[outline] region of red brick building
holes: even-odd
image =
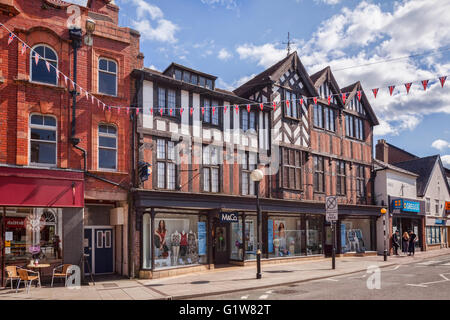
[[[139,32],[118,26],[118,7],[110,0],[86,0],[83,6],[73,6],[70,1],[52,0],[29,1],[25,0],[0,0],[0,22],[30,47],[22,55],[22,43],[16,38],[8,45],[9,32],[0,27],[0,188],[11,191],[0,195],[0,207],[5,207],[2,213],[2,237],[10,239],[9,247],[2,247],[2,265],[27,263],[31,257],[29,247],[41,247],[41,260],[48,261],[52,264],[66,263],[79,264],[84,250],[93,273],[117,273],[128,274],[127,232],[128,196],[131,180],[132,164],[131,149],[132,127],[130,117],[124,110],[113,107],[130,107],[133,81],[130,76],[131,70],[142,67],[143,57],[139,50]],[[70,22],[80,13],[81,46],[77,51],[76,105],[72,99],[74,72],[74,36],[69,31]],[[44,230],[29,230],[28,226],[31,219],[40,220]],[[22,224],[22,228],[12,229],[9,224],[17,220]],[[97,99],[112,108],[98,106]],[[35,62],[35,53],[40,55],[39,63]],[[51,194],[43,199],[36,194]],[[86,28],[95,24],[95,31]],[[14,184],[11,177],[19,179]],[[30,185],[35,187],[30,190],[25,188]]]

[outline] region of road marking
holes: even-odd
[[[244,296],[241,297],[242,300],[247,299],[248,299],[248,295]]]
[[[325,278],[327,279],[322,279],[324,280],[337,282],[340,280],[329,278]]]
[[[267,299],[268,297],[268,295],[262,295],[257,299]]]
[[[398,269],[402,266],[400,265],[395,266],[394,268],[385,270],[386,271],[393,271]]]
[[[431,265],[439,262],[441,261],[428,261],[424,262],[418,263],[418,265]]]
[[[441,264],[444,266],[450,266],[450,261],[449,263]]]
[[[433,284],[446,282],[450,281],[450,279],[445,276],[447,274],[448,275],[450,275],[450,273],[446,273],[446,274],[439,274],[440,277],[444,279],[444,280],[429,282],[418,284],[406,284],[409,286],[424,287],[428,287],[428,285]]]
[[[264,293],[271,294],[273,293],[273,290],[268,290],[270,291],[267,291]]]

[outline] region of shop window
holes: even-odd
[[[297,190],[302,190],[302,158],[301,160],[302,155],[299,150],[284,148],[282,150],[283,156],[282,161],[282,174],[283,188]]]
[[[426,227],[427,237],[427,244],[431,245],[436,244],[440,244],[441,242],[441,228],[437,226],[429,226],[431,227]]]
[[[336,184],[337,182],[336,189],[336,194],[339,195],[345,195],[346,193],[346,172],[345,163],[346,162],[337,160],[336,163]]]
[[[280,257],[299,256],[304,255],[305,249],[302,243],[302,231],[304,232],[301,228],[301,221],[300,217],[270,217],[268,221],[268,247],[269,257],[277,258]]]
[[[321,193],[325,192],[325,185],[324,187],[325,182],[324,169],[324,158],[319,156],[314,156],[314,191],[317,192],[321,192]]]
[[[156,151],[157,159],[157,184],[158,188],[162,189],[166,189],[173,190],[176,188],[176,174],[177,170],[175,160],[175,144],[173,141],[169,141],[165,139],[157,139],[157,153]]]
[[[256,216],[246,216],[245,223],[245,259],[247,260],[251,260],[256,259],[257,241],[257,236],[256,238],[257,230],[257,220]]]
[[[56,117],[34,114],[30,116],[30,163],[40,165],[56,165],[57,161],[56,157],[57,153],[57,130]]]
[[[323,224],[323,220],[321,217],[311,216],[306,217],[306,249],[307,255],[314,255],[323,254],[322,237]]]
[[[115,126],[106,124],[100,124],[98,131],[98,165],[99,169],[106,170],[110,170],[114,171],[117,170],[117,130]]]
[[[53,85],[57,85],[57,81],[56,68],[58,68],[58,58],[56,53],[53,49],[46,45],[41,44],[33,47],[30,57],[30,75],[31,81],[41,83],[49,84]],[[36,64],[35,59],[36,52],[40,58],[38,64]],[[50,66],[48,70],[47,66],[47,62]]]
[[[154,222],[153,248],[155,251],[155,264],[154,269],[160,269],[190,265],[207,264],[207,233],[206,229],[208,217],[197,215],[167,214],[157,213]],[[144,256],[151,256],[151,254],[144,252]]]
[[[99,58],[98,79],[98,89],[99,93],[113,96],[117,96],[117,63],[111,59]]]
[[[231,243],[230,258],[231,260],[235,260],[242,261],[244,257],[244,247],[243,234],[242,225],[243,227],[242,221],[243,223],[242,217],[239,216],[238,221],[239,222],[232,222],[231,225]]]
[[[27,263],[33,259],[37,259],[41,262],[48,263],[58,262],[62,257],[62,209],[18,208],[7,208],[4,221],[5,259],[6,264],[22,262]]]
[[[220,173],[220,158],[221,160],[220,148],[215,146],[210,145],[204,147],[203,150],[203,191],[216,193],[220,191],[219,175]]]
[[[371,233],[371,219],[346,219],[341,221],[341,243],[342,253],[351,252],[361,253],[372,250]]]
[[[242,195],[255,195],[255,182],[252,181],[250,177],[251,172],[256,169],[257,165],[257,154],[253,152],[245,152],[242,156],[243,161],[242,166],[241,186],[242,190]]]
[[[142,234],[142,255],[143,253],[142,262],[142,268],[145,269],[151,269],[151,248],[152,244],[151,227],[151,215],[147,213],[143,215],[142,229],[143,227]]]

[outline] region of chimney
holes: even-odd
[[[388,163],[388,146],[385,140],[383,139],[379,139],[376,146],[376,159],[382,161],[386,163]]]

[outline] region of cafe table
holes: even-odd
[[[40,264],[31,264],[27,265],[27,268],[36,270],[38,272],[39,276],[39,286],[42,287],[41,284],[41,270],[45,268],[49,268],[50,266],[50,264],[38,263]],[[37,283],[36,286],[37,288]]]

